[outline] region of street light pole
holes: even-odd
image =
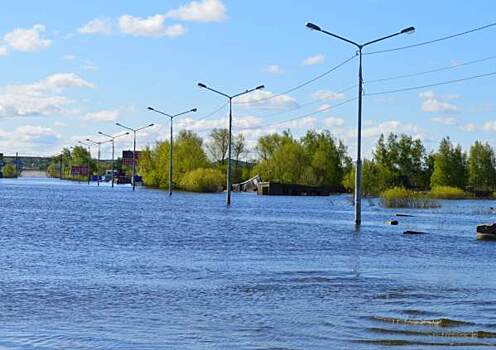
[[[170,129],[169,160],[169,180],[168,178],[169,196],[173,195],[172,194],[173,180],[173,119],[176,117],[192,112],[196,112],[198,108],[196,108],[173,115],[168,114],[159,110],[155,109],[151,107],[148,107],[147,109],[166,116],[170,118]]]
[[[228,95],[219,91],[209,87],[202,83],[198,83],[199,87],[209,90],[217,94],[221,95],[225,97],[229,100],[229,115],[228,138],[228,155],[227,178],[227,193],[226,202],[227,206],[230,206],[231,202],[232,183],[231,164],[231,160],[232,156],[231,152],[232,146],[231,148],[232,138],[232,100],[237,97],[253,92],[253,91],[263,89],[264,85],[257,86],[256,88],[245,91],[235,95]]]
[[[90,174],[91,156],[91,145],[85,143],[81,141],[79,141],[77,142],[83,145],[87,146],[88,150],[88,165],[87,163],[88,169],[88,185],[90,185],[90,181],[91,179]]]
[[[112,185],[111,183],[112,188],[114,187],[115,169],[115,139],[122,136],[129,135],[129,132],[113,136],[106,134],[100,131],[99,130],[98,134],[109,138],[112,145]]]
[[[101,149],[101,144],[106,143],[104,142],[97,142],[87,138],[86,141],[87,141],[96,145],[97,145],[97,186],[101,185],[100,184],[99,165],[100,161]]]
[[[121,124],[122,123],[116,123],[116,125],[133,132],[134,139],[133,140],[133,157],[132,178],[132,190],[135,191],[135,186],[136,166],[136,134],[137,132],[150,127],[154,126],[154,124],[153,123],[143,127],[137,128],[139,129],[134,129]]]
[[[404,29],[399,32],[389,35],[361,44],[322,29],[318,25],[311,23],[307,23],[306,27],[312,30],[318,31],[351,44],[357,47],[359,59],[358,82],[358,106],[357,137],[357,153],[355,177],[355,194],[354,198],[355,206],[355,223],[357,226],[361,225],[361,204],[362,166],[361,145],[362,123],[362,107],[363,85],[362,62],[362,49],[367,46],[402,34],[410,34],[414,33],[415,29],[414,27],[409,27]]]

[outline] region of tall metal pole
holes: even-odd
[[[115,153],[115,142],[114,138],[111,139],[112,145],[112,188],[114,187],[114,183],[115,165],[114,157]]]
[[[99,166],[100,158],[100,143],[98,143],[97,146],[97,186],[101,185],[100,184]]]
[[[231,168],[231,156],[232,134],[232,99],[230,96],[229,101],[229,121],[228,142],[228,156],[227,177],[227,193],[226,204],[229,206],[231,203],[231,198],[232,180],[231,175],[232,177]]]
[[[362,168],[361,153],[361,144],[362,122],[362,104],[363,86],[362,63],[362,47],[359,47],[359,61],[358,84],[358,103],[357,142],[357,158],[356,162],[355,185],[355,225],[361,225],[361,185],[362,181],[361,172]]]
[[[91,148],[88,144],[88,177],[87,175],[88,179],[88,185],[90,185],[91,177],[90,173],[91,157]]]
[[[362,178],[361,174],[362,166],[361,154],[362,110],[363,81],[362,68],[362,49],[366,46],[403,34],[411,34],[415,32],[415,27],[409,27],[398,32],[373,40],[367,42],[363,44],[360,44],[341,36],[322,29],[318,25],[311,23],[307,23],[306,27],[312,30],[318,31],[351,44],[358,48],[359,61],[358,94],[358,109],[357,142],[357,155],[355,177],[355,193],[354,197],[355,205],[355,223],[357,226],[361,225],[361,190]]]
[[[133,131],[134,136],[133,147],[133,159],[132,178],[132,188],[134,192],[135,190],[135,185],[136,167],[136,131]]]
[[[170,150],[169,159],[169,196],[173,195],[172,194],[173,172],[173,117],[170,117],[170,139],[169,152]]]

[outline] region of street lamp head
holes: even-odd
[[[98,134],[103,135],[103,132],[99,131],[98,130]]]
[[[198,83],[197,85],[202,88],[207,88],[207,86],[206,85],[202,83]]]
[[[148,110],[154,111],[155,109],[151,107],[147,107]]]
[[[122,128],[122,124],[121,124],[117,122],[116,123],[117,126],[121,126]]]
[[[257,90],[264,89],[265,86],[263,85],[259,85],[261,86],[257,86],[256,89]]]
[[[189,111],[193,112],[197,112],[197,108],[194,108]]]
[[[150,127],[154,126],[154,123],[152,123],[147,126]]]
[[[400,33],[403,34],[411,34],[415,33],[415,29],[412,25],[412,27],[409,27],[402,30],[401,31]]]
[[[321,31],[321,28],[315,24],[314,24],[310,22],[308,22],[307,24],[306,22],[306,27],[311,30],[320,31]]]
[[[92,141],[88,138],[85,140],[90,142]]]

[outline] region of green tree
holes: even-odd
[[[466,185],[467,175],[467,168],[466,155],[463,153],[460,145],[454,146],[448,136],[441,141],[438,152],[434,154],[434,166],[431,178],[431,187],[440,186],[449,186],[464,189]]]
[[[477,140],[470,148],[468,160],[468,183],[474,191],[492,191],[494,188],[496,176],[494,151],[488,143],[483,144]]]
[[[3,177],[8,178],[13,178],[17,177],[17,174],[15,166],[10,162],[8,162],[3,166],[2,173],[3,173]]]
[[[211,141],[206,146],[209,153],[213,161],[218,162],[216,163],[224,164],[227,156],[229,141],[228,143],[229,134],[229,130],[224,128],[222,129],[214,128],[210,134]]]

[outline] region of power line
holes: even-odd
[[[357,97],[353,97],[335,105],[331,106],[321,109],[299,116],[289,119],[274,123],[259,126],[255,126],[247,128],[238,129],[237,131],[243,131],[271,127],[290,122],[308,117],[317,114],[329,111],[329,110],[337,108],[344,105],[357,99]]]
[[[317,101],[312,101],[301,104],[291,109],[287,110],[280,111],[258,117],[265,118],[269,118],[274,116],[283,114],[302,109],[311,105],[319,104],[324,102],[324,100],[315,100]],[[346,88],[339,90],[335,92],[336,94],[340,94],[350,90],[356,87],[358,85],[356,84],[349,86]]]
[[[220,111],[225,107],[226,107],[228,103],[224,103],[219,107],[205,116],[201,118],[193,120],[196,122],[208,119],[209,118],[216,114]]]
[[[489,24],[459,33],[442,37],[435,39],[410,45],[403,46],[395,48],[375,51],[364,53],[364,55],[369,55],[385,53],[403,50],[427,45],[446,40],[465,35],[478,31],[484,30],[494,26],[496,26],[496,22],[494,22]]]
[[[355,53],[354,55],[335,66],[323,73],[311,79],[299,84],[296,86],[280,93],[254,101],[247,101],[235,102],[233,103],[239,105],[242,104],[255,103],[255,104],[288,94],[299,89],[308,85],[328,75],[346,64],[358,56]]]
[[[445,81],[430,84],[408,87],[391,90],[387,90],[379,92],[366,93],[364,96],[373,96],[389,94],[409,91],[421,89],[438,86],[451,84],[471,80],[496,75],[496,72],[492,72],[483,74],[457,79]]]
[[[466,62],[448,66],[438,68],[419,72],[393,76],[384,78],[370,80],[363,82],[366,84],[389,81],[398,79],[414,77],[447,70],[456,69],[460,67],[466,66],[491,60],[496,59],[496,55],[492,56]]]

